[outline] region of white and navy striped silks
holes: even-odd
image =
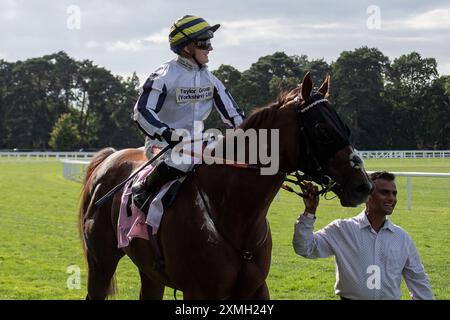
[[[214,76],[205,66],[199,69],[197,65],[186,58],[178,57],[160,66],[147,80],[140,90],[140,96],[134,108],[134,119],[142,130],[153,140],[155,146],[165,146],[159,140],[162,132],[167,128],[180,129],[186,129],[193,135],[203,130],[203,121],[208,117],[214,105],[224,122],[231,127],[237,127],[243,120],[243,114],[230,94],[219,79]],[[201,123],[194,128],[194,122]]]

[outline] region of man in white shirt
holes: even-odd
[[[317,188],[309,183],[303,189],[309,196],[304,199],[305,211],[296,221],[293,239],[293,246],[296,253],[304,257],[314,259],[335,256],[336,266],[336,274],[335,293],[344,299],[401,299],[401,280],[403,275],[412,299],[434,299],[427,275],[421,262],[415,246],[412,240],[404,230],[386,218],[393,213],[397,200],[397,193],[394,174],[386,172],[375,172],[370,175],[375,187],[366,204],[365,210],[353,218],[336,220],[317,232],[313,233],[314,225],[318,203]]]

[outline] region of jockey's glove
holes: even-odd
[[[163,139],[167,142],[172,149],[179,143],[183,140],[183,137],[177,134],[174,129],[170,128],[169,128],[165,130],[164,130],[161,135]]]

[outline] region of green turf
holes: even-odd
[[[79,183],[64,180],[62,176],[62,166],[59,162],[46,161],[9,162],[0,160],[0,299],[83,299],[86,293],[86,268],[83,258],[77,227],[78,204],[81,187]],[[397,183],[399,194],[399,202],[391,219],[406,230],[415,241],[432,285],[436,299],[450,299],[450,272],[448,268],[450,260],[450,208],[448,204],[450,193],[450,180],[435,178],[412,178],[412,211],[406,210],[406,178],[399,177]],[[294,222],[303,208],[301,200],[282,190],[279,203],[275,200],[268,214],[273,235],[273,249],[272,264],[268,280],[272,299],[337,299],[332,290],[335,279],[333,259],[309,260],[295,255],[291,243]],[[367,170],[385,169],[398,171],[450,172],[450,160],[437,159],[393,160],[366,160]],[[139,290],[139,278],[135,267],[128,258],[123,258],[117,272],[119,292],[115,299],[137,299]],[[361,208],[341,208],[336,199],[329,201],[320,200],[316,230],[337,218],[347,218],[360,212]],[[70,275],[66,272],[69,265],[78,265],[81,269],[81,289],[68,290],[66,282]],[[165,299],[172,299],[173,290],[166,288]],[[409,298],[403,283],[403,299]]]

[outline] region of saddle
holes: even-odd
[[[146,206],[139,208],[133,203],[132,186],[138,179],[143,179],[154,169],[151,167],[141,170],[134,179],[127,182],[124,187],[121,200],[118,223],[118,247],[121,248],[128,246],[130,242],[133,238],[137,237],[149,240],[150,235],[157,233],[164,211],[172,205],[175,199],[182,182],[178,180],[173,181],[163,186],[161,190],[156,191],[149,195]],[[149,233],[146,225],[152,226],[152,232]]]

